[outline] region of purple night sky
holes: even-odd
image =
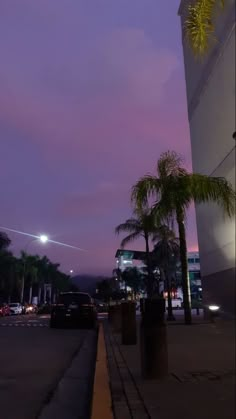
[[[1,88],[0,99],[0,188],[1,192],[0,225],[34,234],[45,233],[53,239],[83,248],[88,251],[82,252],[48,244],[44,247],[38,243],[32,244],[29,252],[47,255],[51,259],[60,263],[65,272],[73,268],[75,272],[86,273],[110,274],[114,266],[114,255],[120,241],[114,234],[115,226],[130,216],[130,187],[138,177],[154,170],[156,161],[160,153],[172,148],[185,156],[187,167],[191,167],[190,147],[179,18],[177,14],[179,0],[118,0],[98,0],[91,2],[87,0],[2,0],[0,14],[0,48],[1,54],[0,77]],[[197,243],[194,213],[191,209],[188,221],[188,237],[189,249],[196,249]],[[11,232],[12,249],[17,255],[30,239]],[[142,243],[133,243],[133,248],[142,249]]]

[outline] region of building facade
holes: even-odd
[[[189,0],[182,0],[179,10],[181,21],[187,95],[189,124],[190,128],[192,151],[193,170],[203,174],[226,178],[235,187],[235,140],[233,136],[235,129],[235,29],[235,0],[226,0],[224,12],[217,14],[215,20],[217,41],[213,43],[204,59],[196,59],[187,43],[183,29],[186,16],[186,8],[190,2]],[[219,304],[223,312],[230,315],[235,314],[235,220],[224,217],[221,210],[215,205],[197,205],[196,209],[203,292],[204,304]]]

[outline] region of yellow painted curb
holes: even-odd
[[[97,357],[96,363],[94,384],[93,391],[92,410],[92,414],[91,419],[113,419],[112,406],[112,401],[109,383],[109,376],[107,362],[107,357],[103,325],[100,323],[98,340]]]

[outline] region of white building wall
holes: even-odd
[[[217,41],[205,59],[198,64],[184,38],[183,43],[186,78],[189,120],[191,137],[193,166],[194,171],[213,176],[223,176],[235,186],[235,140],[231,137],[235,129],[235,37],[235,0],[228,0],[226,9],[223,14],[217,17]],[[205,299],[223,305],[225,312],[234,310],[235,286],[235,221],[224,218],[222,211],[215,205],[198,205],[196,209],[197,215],[197,221],[203,290],[205,285]],[[184,13],[184,7],[189,1],[184,1],[179,13]]]

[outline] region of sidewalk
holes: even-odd
[[[145,381],[140,376],[140,359],[139,344],[132,346],[121,346],[121,336],[113,334],[107,322],[104,323],[105,335],[114,415],[115,419],[204,419],[235,419],[235,331],[233,322],[227,322],[219,321],[215,324],[200,323],[198,318],[198,324],[187,326],[179,324],[168,324],[169,371],[169,375],[165,380]]]

